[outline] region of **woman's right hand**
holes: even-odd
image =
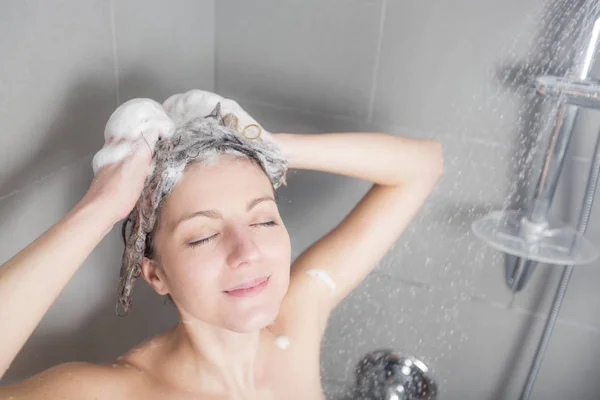
[[[103,166],[97,173],[82,201],[83,204],[95,204],[101,207],[106,213],[110,227],[127,216],[134,207],[142,191],[151,165],[153,146],[147,145],[143,140],[132,143],[132,151],[121,161]]]
[[[145,181],[149,171],[155,146],[159,138],[168,139],[174,134],[175,126],[172,120],[166,113],[162,105],[150,99],[133,99],[124,103],[115,110],[107,122],[104,134],[105,138],[105,144],[101,150],[96,153],[92,162],[95,175],[90,187],[82,202],[86,204],[93,204],[98,206],[106,212],[111,226],[128,215],[135,205],[143,189]]]
[[[88,190],[82,199],[67,215],[0,267],[0,300],[9,300],[0,302],[0,321],[9,321],[10,329],[4,329],[0,341],[0,378],[48,309],[80,266],[115,223],[127,216],[131,211],[139,198],[150,170],[155,145],[159,138],[167,139],[174,134],[174,125],[160,104],[148,99],[135,99],[121,105],[110,117],[105,130],[105,145],[95,155],[92,163],[95,175]],[[4,392],[0,390],[0,397],[5,398]]]

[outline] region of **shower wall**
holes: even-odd
[[[84,194],[92,178],[91,158],[102,145],[104,124],[118,104],[134,97],[148,97],[161,101],[171,94],[195,88],[214,89],[214,0],[126,1],[91,0],[31,1],[10,0],[3,2],[0,14],[0,219],[0,265],[66,214]],[[134,300],[135,313],[121,320],[114,313],[122,247],[117,227],[98,246],[53,305],[4,377],[2,383],[19,380],[60,362],[75,360],[104,360],[111,358],[175,321],[174,309],[166,305],[143,284],[138,284]],[[11,321],[0,321],[0,326],[6,326]]]
[[[529,163],[527,148],[551,118],[551,112],[539,104],[526,82],[537,73],[564,73],[568,46],[556,51],[567,24],[550,9],[568,1],[519,0],[487,1],[297,0],[215,1],[67,0],[56,2],[8,0],[0,16],[0,123],[4,132],[0,137],[0,263],[4,262],[58,220],[83,196],[91,178],[91,156],[101,146],[104,123],[117,104],[134,97],[149,97],[159,101],[174,93],[200,87],[234,98],[272,132],[380,131],[441,140],[445,149],[446,171],[426,205],[379,267],[333,314],[322,349],[322,376],[330,398],[342,398],[353,380],[353,367],[364,353],[386,346],[419,357],[432,366],[444,399],[516,399],[526,374],[561,272],[559,267],[539,266],[524,291],[513,297],[505,284],[502,255],[473,238],[469,224],[486,211],[522,201],[520,182]],[[18,380],[60,362],[72,360],[104,361],[175,322],[176,312],[141,281],[135,286],[132,313],[122,320],[113,314],[122,244],[115,228],[91,255],[48,312],[1,383]],[[532,399],[598,398],[600,364],[600,299],[595,284],[600,281],[600,262],[576,269]],[[292,238],[294,257],[337,223],[369,188],[367,183],[325,173],[298,171],[289,176],[289,185],[281,190],[281,211]],[[575,222],[593,146],[600,125],[600,113],[584,112],[580,117],[553,209],[558,215]],[[596,205],[587,235],[600,244],[600,223]],[[576,8],[586,1],[570,1]]]
[[[528,371],[562,268],[540,265],[524,290],[513,297],[505,285],[504,256],[477,240],[470,231],[470,222],[492,209],[522,203],[528,185],[515,184],[527,179],[523,172],[532,164],[524,148],[535,146],[538,131],[547,132],[553,108],[539,102],[529,84],[533,76],[545,73],[564,74],[572,55],[569,47],[585,1],[556,1],[528,0],[488,1],[472,0],[448,1],[334,0],[330,1],[220,0],[216,6],[216,91],[236,99],[273,132],[381,131],[440,140],[445,148],[446,172],[424,208],[384,261],[335,312],[322,347],[322,376],[331,398],[341,398],[354,379],[353,368],[364,353],[388,347],[423,358],[434,369],[444,399],[516,399]],[[595,288],[600,280],[600,262],[576,269],[532,399],[598,398],[600,363],[600,296]],[[341,220],[368,188],[366,183],[322,173],[302,171],[290,176],[288,187],[282,190],[282,208],[296,255]],[[556,214],[576,223],[593,145],[600,127],[597,113],[585,112],[580,117],[553,209]],[[598,203],[594,210],[588,236],[600,244]]]

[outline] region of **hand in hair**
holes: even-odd
[[[141,147],[146,147],[152,154],[155,145],[159,138],[165,139],[171,137],[176,129],[174,124],[160,104],[150,99],[137,98],[127,101],[118,107],[109,118],[104,131],[105,143],[102,149],[95,154],[92,163],[95,175],[104,166],[124,160],[130,154]]]
[[[155,146],[159,138],[164,139],[171,137],[176,129],[173,121],[169,118],[160,104],[150,99],[133,99],[124,103],[115,110],[107,122],[104,133],[105,143],[102,149],[94,156],[92,164],[95,175],[90,187],[83,200],[87,203],[97,203],[102,204],[110,210],[113,224],[126,217],[133,208],[141,193],[145,180],[151,169],[151,161]]]
[[[196,89],[170,96],[163,104],[164,109],[170,118],[174,121],[177,126],[181,125],[191,120],[199,117],[204,118],[216,109],[218,103],[220,103],[220,115],[225,125],[235,129],[248,139],[254,139],[273,140],[273,136],[235,101],[211,92]]]

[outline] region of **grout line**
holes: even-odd
[[[218,21],[217,16],[217,8],[218,0],[213,0],[213,86],[212,91],[218,94],[218,88],[217,84],[218,80],[218,53],[217,44],[218,46],[217,37],[217,25]]]
[[[379,271],[378,272],[377,268],[370,273],[374,275],[378,275],[387,279],[393,282],[410,287],[413,287],[429,291],[433,288],[430,283],[398,277],[387,272]]]
[[[333,385],[346,387],[351,385],[353,383],[347,381],[335,378],[329,378],[325,376],[322,376],[321,379],[322,381]]]
[[[279,104],[274,104],[258,100],[251,100],[239,97],[233,99],[240,104],[251,104],[256,105],[262,107],[266,107],[271,108],[275,110],[294,112],[301,115],[308,116],[314,116],[322,118],[327,118],[333,120],[341,120],[350,122],[363,123],[364,121],[354,116],[342,114],[329,114],[321,112],[308,109],[300,109],[290,106]]]
[[[116,26],[114,4],[114,0],[109,0],[110,19],[110,23],[112,40],[112,46],[113,64],[115,84],[116,90],[116,98],[117,108],[120,104],[120,89],[119,72],[118,53],[117,49]]]
[[[118,68],[118,58],[116,34],[115,12],[114,7],[114,0],[109,0],[109,22],[111,30],[113,63],[113,68],[116,90],[116,108],[120,103],[120,88]],[[69,168],[74,165],[93,155],[93,152],[75,160],[71,163],[62,166],[48,174],[40,177],[4,195],[0,195],[0,201],[7,199],[25,189],[42,182]]]
[[[371,89],[369,101],[368,116],[368,122],[372,122],[374,111],[375,99],[376,95],[378,78],[382,48],[386,15],[387,9],[387,0],[382,0],[381,7],[379,22],[379,27],[376,48],[376,52],[373,69],[372,78]]]
[[[500,302],[492,301],[488,301],[484,299],[478,298],[470,298],[470,300],[474,300],[476,302],[485,304],[489,306],[522,315],[528,315],[532,317],[540,320],[544,320],[548,318],[548,312],[538,312],[532,311],[522,307],[510,307],[506,304]],[[593,333],[600,334],[600,328],[588,325],[577,323],[563,319],[559,317],[556,322],[563,325],[580,329],[588,331]]]
[[[442,133],[439,131],[427,131],[408,126],[390,124],[386,127],[391,131],[397,131],[408,135],[416,133],[422,136],[430,136],[433,138],[449,138],[455,140],[459,140],[465,143],[469,143],[509,150],[511,145],[489,140],[476,138],[450,132]],[[355,116],[340,114],[328,114],[317,111],[304,109],[299,109],[289,106],[278,104],[274,104],[257,100],[253,100],[242,98],[236,98],[235,100],[242,105],[253,105],[270,108],[274,110],[279,110],[291,112],[308,117],[312,116],[337,121],[353,122],[359,124],[364,124],[365,121]],[[377,128],[376,123],[367,121],[367,125],[371,128]]]
[[[89,162],[91,162],[91,157],[93,157],[94,153],[86,154],[86,155],[76,159],[69,163],[58,168],[46,175],[40,177],[30,182],[25,185],[14,190],[4,195],[0,196],[0,201],[7,199],[18,193],[57,175],[60,173],[73,167],[87,159],[90,158]],[[90,168],[92,167],[90,163]]]
[[[572,159],[573,162],[585,163],[592,162],[592,158],[591,157],[577,156],[573,156]],[[566,157],[565,160],[566,161],[567,161]]]

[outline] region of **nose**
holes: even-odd
[[[233,268],[238,268],[252,263],[258,260],[260,256],[260,251],[253,239],[252,233],[249,228],[240,227],[242,228],[233,228],[230,233],[231,243],[230,251],[228,255],[228,264]]]

